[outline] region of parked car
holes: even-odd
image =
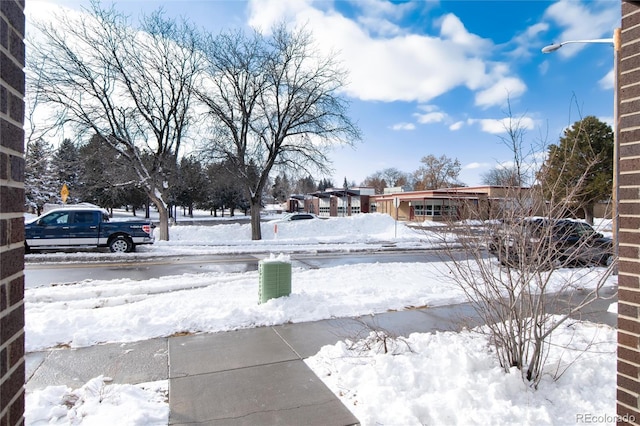
[[[546,218],[527,218],[520,220],[503,224],[492,237],[489,246],[489,250],[496,255],[501,264],[511,267],[522,268],[526,266],[550,268],[579,265],[598,265],[609,266],[613,261],[614,257],[612,240],[595,231],[591,226],[584,222],[567,219],[554,220]]]
[[[302,220],[308,220],[315,219],[319,218],[314,214],[310,213],[289,213],[280,218],[270,221],[272,223],[279,223],[295,221]]]
[[[106,210],[98,208],[61,208],[52,210],[33,220],[25,223],[25,249],[27,253],[34,248],[81,246],[108,247],[113,252],[132,252],[137,244],[150,244],[154,243],[153,224],[149,221],[111,221]]]

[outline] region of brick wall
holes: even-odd
[[[24,276],[23,272],[24,260],[24,222],[23,218],[24,194],[23,180],[24,172],[24,139],[23,130],[24,102],[24,66],[25,52],[23,39],[25,27],[24,8],[24,0],[0,0],[0,426],[23,425],[24,399],[23,387],[25,374],[24,351]]]
[[[622,1],[621,45],[618,55],[618,120],[620,165],[619,170],[619,270],[618,343],[617,410],[621,423],[640,424],[640,2],[632,2]]]

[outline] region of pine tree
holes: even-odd
[[[593,116],[587,116],[567,129],[557,145],[553,144],[549,146],[548,157],[538,177],[544,191],[545,196],[557,201],[562,201],[578,210],[582,210],[587,221],[592,223],[594,204],[600,201],[610,199],[612,192],[613,166],[613,132],[610,126]]]
[[[79,151],[75,144],[69,139],[64,139],[53,156],[53,160],[51,164],[51,168],[60,189],[65,183],[69,191],[69,197],[66,202],[69,203],[77,203],[79,200],[79,184],[78,180],[80,164],[79,159]]]
[[[185,157],[181,159],[178,171],[177,182],[172,186],[172,191],[176,193],[174,197],[177,205],[188,208],[188,216],[193,217],[193,205],[204,200],[204,190],[206,183],[206,177],[201,164],[194,157]]]
[[[25,201],[28,209],[35,212],[40,215],[45,204],[48,203],[60,203],[61,201],[59,194],[60,188],[57,179],[52,170],[51,165],[51,157],[53,150],[51,145],[42,139],[38,139],[27,144],[27,150],[25,160]]]
[[[83,201],[89,202],[105,208],[119,207],[126,204],[126,196],[132,187],[131,183],[128,187],[125,183],[132,179],[130,168],[126,166],[119,156],[118,152],[108,145],[104,143],[98,135],[94,135],[89,142],[79,148],[79,173],[78,198]]]

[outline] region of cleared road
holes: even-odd
[[[26,263],[25,268],[25,280],[27,288],[32,288],[51,285],[77,282],[89,279],[96,280],[108,280],[124,278],[136,280],[143,280],[175,275],[211,272],[231,273],[257,270],[259,261],[268,255],[226,255],[186,256],[171,258],[156,258],[132,262],[114,262],[50,263]],[[367,263],[418,262],[432,262],[442,260],[443,253],[435,251],[408,251],[410,252],[354,253],[296,254],[290,256],[293,267],[301,267],[307,269],[317,269],[329,267]],[[460,257],[465,255],[460,251]]]

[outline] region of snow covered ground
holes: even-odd
[[[188,274],[141,281],[125,279],[104,281],[96,280],[25,290],[27,352],[62,346],[81,347],[99,343],[134,341],[181,332],[198,333],[378,313],[410,306],[437,306],[465,301],[462,293],[451,280],[443,262],[352,265],[313,270],[293,268],[291,296],[258,304],[258,272]],[[536,392],[523,384],[517,371],[505,374],[492,356],[485,337],[471,332],[415,334],[405,341],[399,341],[394,354],[383,354],[362,345],[344,343],[328,346],[306,361],[364,424],[561,424],[586,422],[615,423],[616,331],[606,326],[574,322],[556,332],[555,341],[569,344],[573,348],[553,353],[548,361],[549,369],[571,367],[557,382],[546,378]],[[263,225],[263,241],[251,242],[249,225],[219,221],[215,225],[171,227],[171,241],[140,248],[129,257],[265,251],[275,254],[326,249],[357,250],[393,245],[403,247],[431,247],[441,238],[397,224],[387,215],[363,215],[355,217],[283,223]],[[26,424],[168,424],[167,383],[112,385],[107,377],[98,377],[77,390],[54,386],[27,394]],[[588,288],[604,270],[600,268],[554,271],[553,281],[560,287],[569,276],[576,286]],[[80,255],[49,253],[29,255],[31,261],[73,260],[78,256],[103,259],[111,253],[84,253]],[[607,286],[617,286],[616,277],[610,277]]]

